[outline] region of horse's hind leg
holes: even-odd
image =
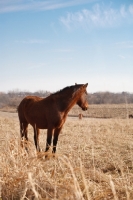
[[[28,142],[28,124],[29,123],[25,122],[23,124],[23,133],[24,131],[23,135]]]
[[[23,122],[23,124],[21,121],[20,126],[20,135],[22,140],[24,136],[24,142],[23,139],[21,143],[22,147],[23,147],[26,139],[27,142],[28,140],[28,135],[27,137],[28,131],[28,123],[27,122]],[[27,146],[26,149],[27,151]]]
[[[36,127],[36,125],[32,128],[34,128],[34,141],[37,151],[41,152],[40,151],[39,140],[39,136],[40,132],[39,128]]]
[[[24,133],[23,124],[24,123],[20,122],[20,131],[21,143],[22,148],[23,146],[23,141]]]
[[[24,136],[23,123],[20,122],[20,135],[22,139]]]

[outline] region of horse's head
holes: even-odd
[[[82,109],[82,110],[86,111],[84,110],[87,110],[89,105],[87,101],[87,90],[86,89],[88,85],[88,84],[88,83],[81,86],[80,87],[77,92],[79,93],[79,98],[77,100],[77,105],[81,107]]]

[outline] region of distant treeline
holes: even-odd
[[[17,107],[22,99],[26,96],[33,95],[42,97],[46,97],[46,96],[50,95],[50,92],[46,91],[42,91],[41,89],[41,91],[33,92],[25,91],[14,90],[10,91],[8,93],[0,92],[0,108],[7,106],[12,107]]]
[[[129,103],[127,104],[133,103],[133,93],[124,92],[120,93],[104,92],[98,92],[96,93],[88,94],[88,99],[90,104],[118,104]]]
[[[97,92],[95,93],[88,93],[88,96],[87,96],[89,104],[118,104],[129,103],[127,104],[133,103],[133,93],[124,92],[120,93],[102,92]],[[39,91],[32,93],[33,92],[21,91],[16,91],[12,90],[14,91],[9,91],[8,93],[0,92],[0,108],[7,106],[13,107],[17,107],[22,99],[26,96],[29,95],[34,95],[42,97],[46,97],[51,94],[50,93],[49,91]]]

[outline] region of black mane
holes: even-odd
[[[58,94],[62,92],[64,92],[69,89],[75,88],[79,88],[82,84],[75,84],[77,85],[68,86],[56,92],[51,94],[51,95]]]

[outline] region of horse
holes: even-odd
[[[72,107],[76,104],[80,107],[81,107],[84,112],[88,109],[87,95],[87,91],[86,89],[88,85],[88,83],[85,84],[78,84],[66,87],[61,90],[49,95],[45,98],[43,98],[35,96],[26,96],[20,103],[18,107],[18,116],[20,124],[20,132],[21,138],[23,138],[23,136],[26,141],[28,141],[28,124],[29,124],[33,127],[34,133],[34,140],[35,146],[37,151],[40,151],[39,140],[40,129],[47,129],[47,133],[46,146],[45,152],[47,152],[49,149],[51,145],[52,138],[53,136],[53,146],[52,153],[55,153],[58,140],[58,137],[66,120],[68,113]]]

